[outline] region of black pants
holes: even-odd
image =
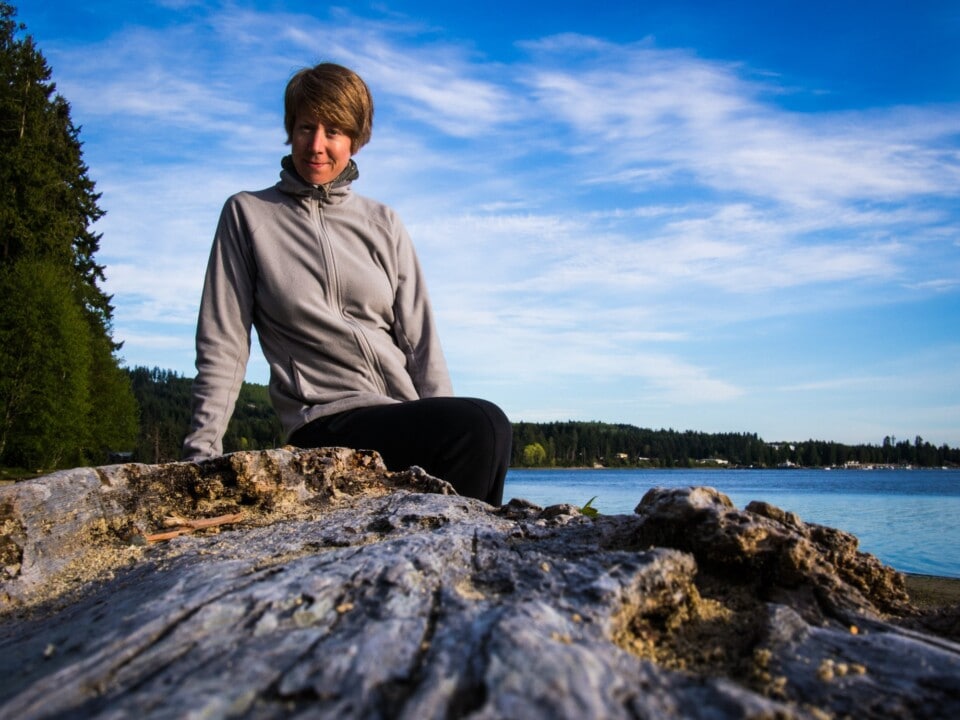
[[[399,403],[361,408],[318,419],[294,431],[288,441],[298,447],[346,447],[379,451],[389,470],[400,471],[417,464],[431,474],[450,482],[461,495],[477,498],[495,506],[501,505],[504,482],[511,455],[512,427],[504,413],[494,404],[481,399],[453,397],[437,397]]]

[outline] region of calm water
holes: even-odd
[[[649,487],[711,486],[726,494],[740,509],[753,500],[766,501],[782,509],[797,513],[802,520],[842,529],[859,537],[861,550],[869,552],[900,571],[960,578],[960,471],[926,470],[598,470],[511,470],[507,476],[504,499],[523,498],[544,506],[563,502],[582,505],[596,495],[593,505],[603,514],[630,514]]]

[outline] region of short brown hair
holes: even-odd
[[[337,128],[351,138],[351,146],[353,154],[369,141],[372,133],[374,106],[372,96],[365,82],[352,70],[334,63],[322,63],[310,68],[305,68],[295,73],[288,83],[285,92],[285,127],[289,144],[298,115],[302,112],[309,113],[312,118]]]

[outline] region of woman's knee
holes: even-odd
[[[502,409],[491,401],[477,398],[461,398],[463,404],[473,408],[472,421],[477,430],[487,435],[495,445],[500,446],[512,440],[512,425]]]

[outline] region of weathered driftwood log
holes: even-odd
[[[238,453],[202,464],[131,465],[63,472],[0,490],[3,614],[0,618],[0,718],[200,718],[623,718],[960,717],[960,645],[927,630],[907,598],[901,576],[858,550],[855,538],[759,503],[740,510],[712,489],[650,490],[632,515],[586,517],[571,505],[542,508],[516,500],[499,509],[452,494],[450,486],[417,470],[389,474],[375,455],[339,450]],[[189,530],[166,541],[148,542],[171,524]],[[191,527],[204,517],[218,520],[212,527]]]

